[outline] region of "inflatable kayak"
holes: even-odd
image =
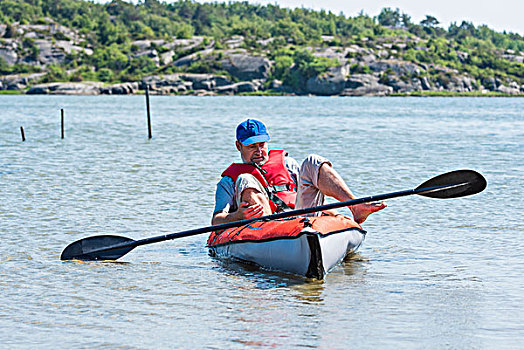
[[[281,220],[261,221],[254,222],[247,225],[210,233],[207,244],[210,255],[214,257],[227,258],[258,265],[264,268],[296,274],[311,278],[321,279],[349,254],[353,253],[357,250],[364,240],[366,232],[354,221],[350,218],[341,215],[337,216],[301,217]]]

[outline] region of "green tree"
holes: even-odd
[[[435,17],[430,15],[426,15],[426,18],[421,21],[420,24],[425,27],[435,27],[440,23]]]
[[[392,8],[383,8],[377,18],[380,25],[394,27],[400,27],[401,21],[401,15],[398,8],[395,10],[390,9]]]
[[[113,72],[109,69],[105,68],[101,68],[97,73],[97,76],[99,80],[105,82],[109,82],[114,80],[114,76]]]

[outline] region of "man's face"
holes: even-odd
[[[260,166],[264,165],[269,159],[268,154],[268,142],[263,142],[255,143],[248,145],[243,145],[238,141],[236,141],[236,146],[241,154],[242,159],[244,163],[254,163]]]

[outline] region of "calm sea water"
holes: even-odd
[[[524,335],[524,226],[522,222],[524,177],[524,99],[451,98],[168,97],[152,96],[153,139],[148,141],[144,97],[0,96],[0,344],[6,348],[162,349],[183,348],[219,349],[300,348],[329,349],[520,349]],[[389,200],[387,209],[370,217],[363,227],[369,232],[365,244],[357,256],[334,270],[321,282],[217,260],[207,255],[205,234],[136,248],[117,263],[71,263],[58,260],[62,249],[71,242],[90,235],[115,234],[138,239],[209,225],[215,189],[221,171],[239,156],[233,146],[235,125],[247,117],[256,117],[267,123],[272,135],[272,148],[283,148],[300,161],[312,152],[327,156],[359,197],[409,189],[442,172],[466,168],[478,170],[488,179],[488,189],[475,196],[450,200],[437,200],[413,196]],[[60,141],[60,108],[65,109],[66,137]],[[20,126],[24,126],[27,142],[21,142]]]

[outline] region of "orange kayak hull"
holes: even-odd
[[[301,217],[282,220],[262,221],[252,223],[248,225],[210,233],[207,244],[211,256],[232,259],[261,266],[263,268],[291,273],[311,278],[321,279],[348,255],[354,253],[361,245],[365,238],[365,230],[351,218],[340,216]]]

